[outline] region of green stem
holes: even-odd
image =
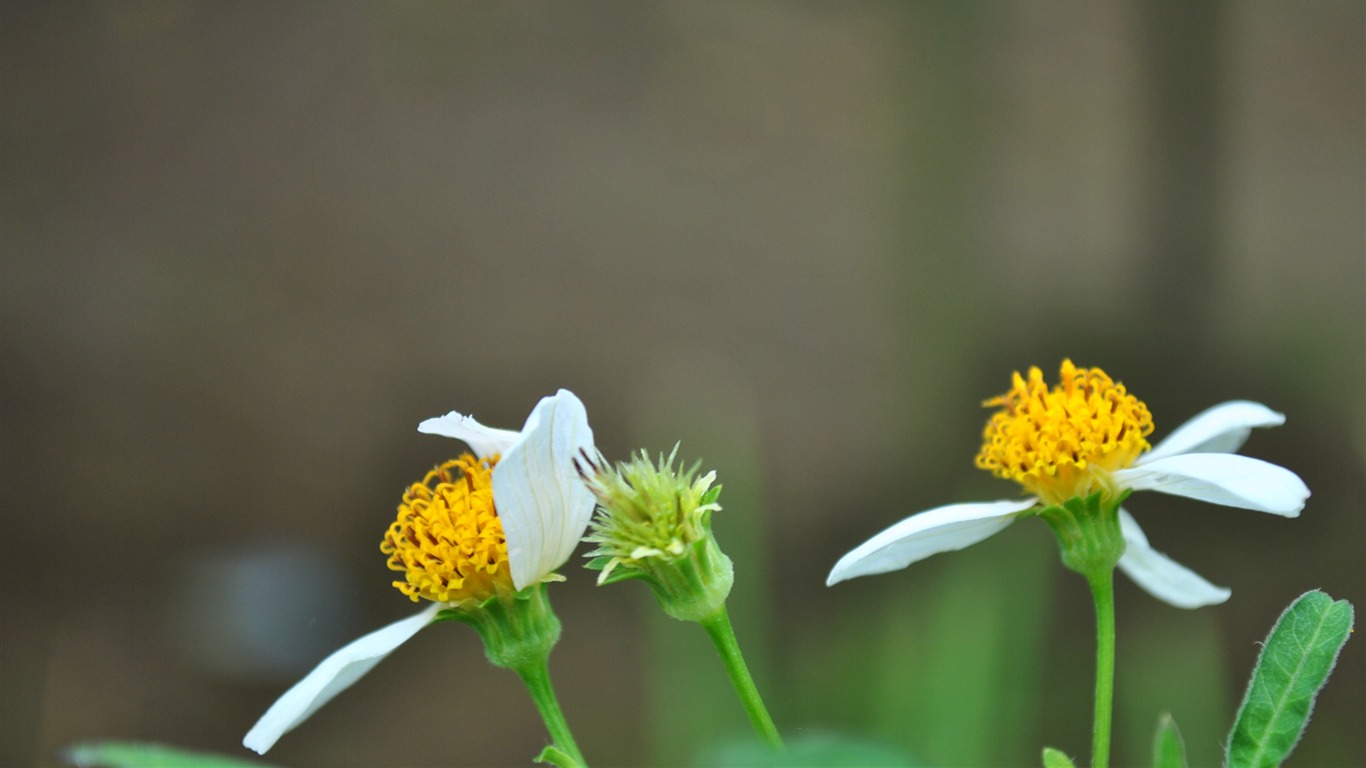
[[[706,629],[723,661],[734,687],[757,734],[774,750],[783,749],[783,742],[764,704],[745,663],[726,610],[723,604],[717,611],[699,622]]]
[[[575,760],[577,764],[586,768],[587,764],[580,752],[561,710],[549,677],[547,658],[543,657],[520,666],[515,670],[522,679],[546,726],[555,745]]]
[[[1113,568],[1096,570],[1087,576],[1095,603],[1097,627],[1097,648],[1093,737],[1092,768],[1108,768],[1113,704],[1115,652],[1115,623],[1113,581]]]

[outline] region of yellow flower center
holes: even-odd
[[[379,549],[389,556],[388,568],[406,573],[406,581],[395,581],[393,585],[416,602],[420,598],[453,604],[472,600],[480,602],[502,591],[513,591],[503,528],[495,510],[490,476],[499,456],[480,459],[466,453],[429,471],[422,482],[413,484],[405,493],[395,522],[390,526]]]
[[[1051,505],[1090,494],[1097,486],[1113,494],[1109,473],[1127,466],[1150,447],[1145,438],[1155,429],[1147,406],[1098,368],[1076,368],[1070,360],[1062,361],[1059,384],[1049,390],[1038,367],[1030,368],[1027,380],[1016,371],[1010,391],[983,402],[986,407],[1001,407],[984,428],[982,448],[975,460],[976,466],[1002,478],[1013,479]]]

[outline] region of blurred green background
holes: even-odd
[[[50,764],[61,745],[92,738],[148,739],[241,755],[240,737],[277,695],[332,648],[415,609],[393,589],[378,544],[404,487],[461,446],[414,431],[419,420],[459,408],[492,425],[518,427],[537,398],[567,386],[583,398],[606,455],[681,445],[725,483],[717,536],[736,561],[735,624],[760,686],[788,737],[843,731],[944,766],[1035,765],[1042,745],[1088,753],[1093,633],[1086,584],[1060,566],[1046,525],[1022,524],[975,548],[827,590],[822,579],[839,555],[910,512],[953,501],[1010,497],[1017,489],[972,468],[987,397],[1006,389],[1011,371],[1037,363],[1052,375],[1063,356],[1106,369],[1149,404],[1160,436],[1207,405],[1242,397],[1288,413],[1285,427],[1255,434],[1245,451],[1298,471],[1315,495],[1295,521],[1146,494],[1129,503],[1157,547],[1235,593],[1225,606],[1181,612],[1120,581],[1116,762],[1141,763],[1160,712],[1173,711],[1197,766],[1214,764],[1261,639],[1285,604],[1312,587],[1366,606],[1366,154],[1363,4],[1144,1],[852,3],[223,3],[145,0],[96,3],[5,2],[0,12],[0,480],[3,489],[0,762]],[[595,765],[681,765],[747,728],[702,630],[662,619],[643,586],[593,587],[593,575],[571,564],[553,598],[567,630],[551,661],[566,714]],[[284,765],[518,765],[540,751],[544,731],[513,675],[488,667],[473,631],[446,624],[423,633],[269,753]],[[1366,765],[1366,649],[1350,642],[1293,765]]]

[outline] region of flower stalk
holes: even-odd
[[[1107,768],[1109,761],[1109,752],[1112,722],[1116,638],[1113,581],[1113,569],[1098,572],[1087,577],[1095,603],[1097,630],[1096,668],[1092,755],[1091,768]]]
[[[535,662],[530,662],[515,670],[522,679],[550,734],[553,744],[578,766],[587,766],[561,710],[550,679],[547,660],[543,658]]]
[[[714,614],[699,621],[713,641],[736,691],[755,731],[771,749],[782,750],[783,742],[759,693],[742,655],[726,609],[723,604]]]

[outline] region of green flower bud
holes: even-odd
[[[721,609],[733,583],[732,561],[719,549],[711,529],[711,513],[721,509],[717,501],[722,486],[713,487],[714,471],[698,477],[699,461],[686,471],[675,465],[677,444],[666,459],[662,454],[656,463],[643,451],[629,461],[611,467],[604,458],[583,452],[574,462],[580,474],[597,499],[598,509],[585,540],[597,545],[587,568],[600,571],[598,585],[635,578],[647,581],[665,613],[681,620],[700,621]]]

